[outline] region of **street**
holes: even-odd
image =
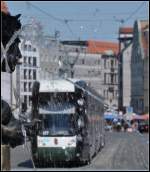
[[[55,171],[59,170],[64,171],[71,171],[98,170],[96,171],[103,170],[143,170],[147,171],[149,168],[149,135],[147,134],[142,134],[135,132],[130,133],[118,132],[106,132],[106,144],[104,148],[99,152],[97,156],[94,157],[91,164],[85,166],[77,167],[66,167],[62,168],[62,167],[38,169],[35,170],[41,171],[39,170],[51,171]],[[28,170],[34,170],[27,148],[24,149],[23,146],[20,146],[16,148],[11,150],[11,170]]]
[[[149,86],[149,16],[149,5],[148,1],[111,1],[106,2],[102,1],[70,1],[38,1],[1,1],[2,28],[1,33],[2,37],[1,42],[1,116],[2,120],[1,125],[1,131],[2,135],[1,140],[1,159],[2,172],[11,167],[11,171],[105,171],[117,171],[128,170],[149,171]],[[24,140],[25,144],[20,146]],[[32,136],[32,146],[30,142]],[[33,162],[32,155],[34,158],[35,163]]]

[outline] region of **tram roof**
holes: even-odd
[[[75,90],[75,85],[72,83],[75,83],[81,80],[77,79],[68,79],[72,82],[70,82],[64,79],[54,79],[52,80],[41,80],[40,83],[40,92],[74,92]]]

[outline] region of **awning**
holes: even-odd
[[[132,118],[133,120],[137,119],[138,120],[149,120],[149,114],[146,114],[142,115],[133,115]]]
[[[116,120],[121,119],[122,119],[122,116],[121,116],[114,114],[105,114],[104,117],[104,119],[111,119],[109,120],[118,119]]]
[[[112,115],[104,115],[104,119],[112,119],[112,120],[116,118],[116,116]]]

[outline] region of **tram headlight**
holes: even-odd
[[[84,104],[84,99],[80,98],[82,99],[78,99],[77,101],[78,105],[83,106]]]
[[[84,123],[83,118],[79,117],[78,121],[77,122],[79,130],[80,129],[84,127]]]
[[[79,157],[80,155],[80,153],[78,153],[77,152],[76,157]]]

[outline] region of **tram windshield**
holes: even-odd
[[[42,131],[40,132],[42,136],[70,136],[75,135],[75,121],[73,119],[73,114],[45,114],[47,115],[42,115],[43,117]]]
[[[74,99],[75,99],[74,93],[40,93],[39,98],[39,105],[40,107],[44,107],[54,104],[69,103],[73,104],[74,103]]]

